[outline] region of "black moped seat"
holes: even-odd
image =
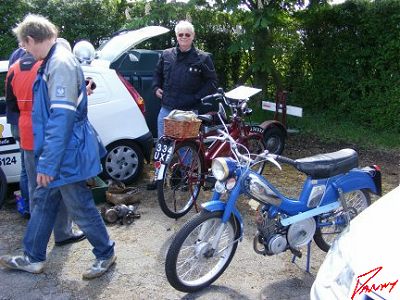
[[[335,152],[315,155],[310,157],[303,158],[295,160],[296,164],[296,168],[300,171],[310,176],[314,179],[326,178],[334,176],[340,174],[345,173],[354,168],[358,167],[358,155],[356,151],[352,149],[342,149],[342,150]]]

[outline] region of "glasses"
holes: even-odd
[[[179,33],[178,35],[179,37],[183,37],[184,36],[189,38],[190,36],[191,38],[191,34],[189,33]]]

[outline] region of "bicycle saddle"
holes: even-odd
[[[352,149],[343,149],[335,152],[320,154],[308,157],[295,160],[296,164],[296,168],[300,171],[310,176],[314,179],[318,179],[332,177],[339,174],[345,173],[349,171],[354,168],[358,167],[358,155],[356,151]]]

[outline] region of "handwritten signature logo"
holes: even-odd
[[[384,267],[380,266],[365,273],[358,276],[357,280],[351,299],[354,300],[354,298],[357,294],[359,295],[368,293],[373,292],[387,290],[387,288],[389,293],[394,289],[394,288],[398,282],[398,279],[394,281],[377,283],[370,282],[383,268]],[[366,281],[363,284],[362,281]]]

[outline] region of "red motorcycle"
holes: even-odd
[[[232,111],[229,121],[222,104],[217,114],[209,114],[196,116],[202,122],[197,136],[186,138],[172,137],[167,134],[159,139],[156,145],[154,157],[156,169],[158,200],[162,211],[168,216],[176,219],[186,215],[195,204],[201,188],[207,189],[214,186],[215,180],[210,171],[212,160],[220,156],[231,156],[230,144],[225,141],[216,140],[212,142],[207,141],[208,136],[216,135],[217,130],[228,120],[227,131],[239,144],[243,144],[250,152],[255,154],[263,152],[266,148],[264,141],[264,128],[246,123],[244,117],[252,115],[252,109],[248,107],[249,98],[243,97],[244,99],[230,98],[220,89],[218,93],[204,97],[201,102],[205,105],[211,101],[223,102]],[[262,173],[263,165],[258,167],[257,172]],[[220,117],[225,122],[217,122]]]

